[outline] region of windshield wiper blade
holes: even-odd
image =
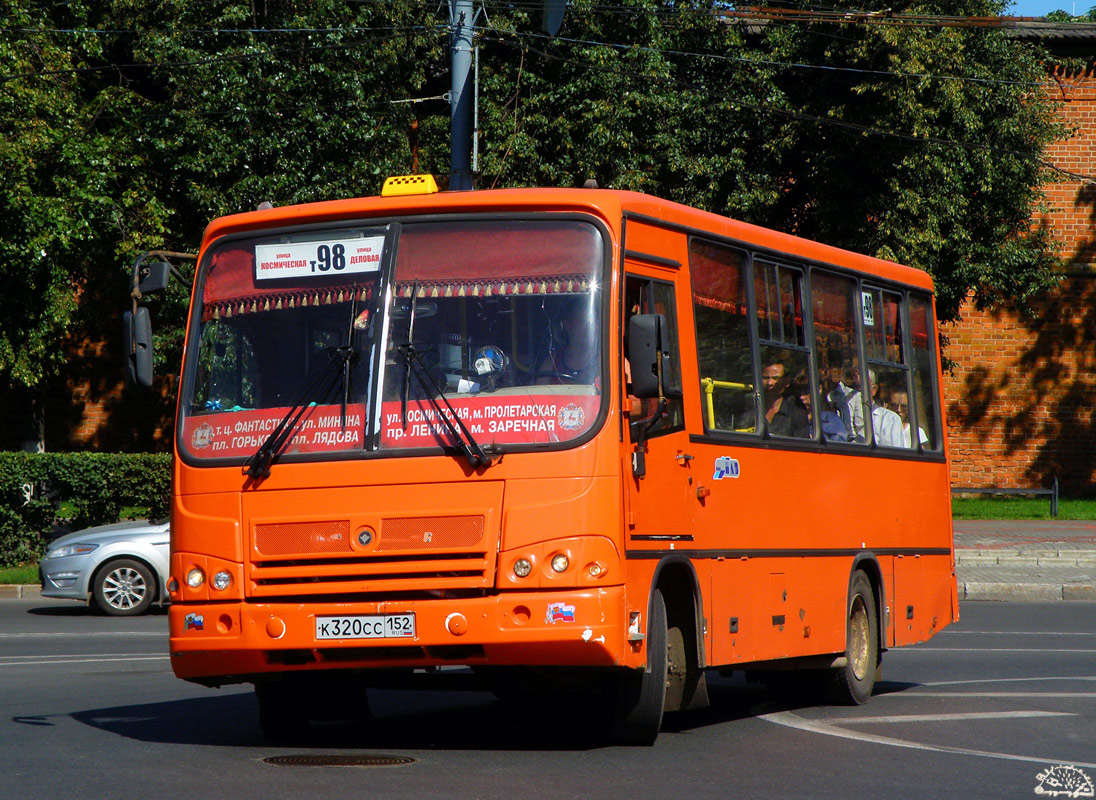
[[[244,473],[255,479],[261,479],[269,476],[270,468],[279,455],[309,406],[309,398],[317,398],[316,402],[322,404],[330,398],[336,385],[336,379],[346,376],[345,369],[354,354],[351,346],[342,346],[333,349],[328,363],[299,396],[279,423],[244,465]]]
[[[474,470],[480,466],[489,467],[494,463],[491,457],[487,455],[457,414],[439,386],[430,374],[420,355],[411,343],[398,347],[406,362],[408,372],[413,372],[421,385],[431,405],[458,444],[458,448]]]

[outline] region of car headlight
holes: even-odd
[[[78,543],[74,544],[62,546],[48,552],[47,556],[53,558],[65,557],[77,555],[84,555],[92,552],[100,546],[98,544],[86,543]]]

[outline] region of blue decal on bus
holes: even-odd
[[[721,480],[725,478],[739,478],[740,468],[738,460],[727,456],[723,456],[715,459],[715,470],[713,476],[713,480]]]

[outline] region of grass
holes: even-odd
[[[37,564],[14,567],[0,567],[0,584],[35,584],[39,583],[38,569]]]
[[[1053,519],[1050,512],[1050,498],[1045,496],[988,496],[964,498],[952,498],[952,508],[953,518],[969,520],[1018,519],[1048,520]],[[1058,507],[1058,520],[1096,520],[1096,498],[1059,498]]]

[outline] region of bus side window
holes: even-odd
[[[625,310],[624,331],[628,330],[628,321],[634,314],[662,314],[667,322],[663,334],[668,337],[669,358],[666,372],[662,375],[667,407],[661,417],[648,427],[649,422],[635,420],[649,420],[656,413],[658,400],[653,398],[642,401],[643,407],[640,416],[633,420],[633,426],[641,425],[646,432],[645,438],[684,429],[684,421],[680,374],[680,358],[677,317],[673,284],[629,274],[625,283]],[[628,342],[625,338],[624,349],[626,359]]]
[[[912,375],[913,391],[908,397],[911,428],[917,430],[922,450],[938,451],[941,446],[939,428],[938,390],[936,385],[935,346],[932,336],[934,329],[931,300],[926,297],[911,295],[909,299],[910,309],[909,319],[912,360]]]
[[[866,443],[865,417],[860,388],[859,347],[855,297],[857,283],[854,279],[815,269],[811,273],[811,296],[816,354],[818,359],[818,397],[815,405],[820,421],[824,440]]]
[[[801,387],[810,384],[810,350],[806,340],[802,289],[803,277],[801,270],[786,265],[754,260],[754,295],[758,333],[762,352],[760,401],[768,436],[812,439],[815,425],[809,405],[804,402]]]
[[[706,432],[731,432],[757,434],[758,430],[754,369],[746,295],[746,266],[748,258],[745,252],[693,237],[689,245],[692,288],[704,428]]]
[[[905,405],[908,412],[909,372],[903,344],[903,332],[905,328],[905,309],[902,295],[878,289],[866,289],[863,293],[864,323],[868,364],[869,399],[873,442],[879,447],[916,448],[920,446],[907,412],[904,417],[897,409]]]

